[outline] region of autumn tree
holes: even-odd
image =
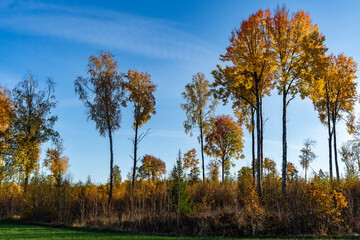
[[[311,162],[317,157],[313,151],[312,148],[316,145],[316,141],[309,138],[306,138],[304,142],[304,147],[300,150],[301,154],[302,155],[299,155],[300,160],[300,164],[303,169],[304,169],[305,173],[305,181],[307,181],[307,171],[309,167]]]
[[[336,125],[341,119],[345,120],[349,133],[351,133],[355,130],[354,123],[355,118],[354,113],[354,106],[358,99],[357,91],[356,90],[357,84],[355,81],[356,77],[357,65],[352,57],[347,57],[343,54],[339,54],[337,57],[332,54],[326,58],[322,68],[319,71],[319,79],[314,84],[313,90],[310,96],[314,104],[314,108],[318,111],[320,120],[322,123],[328,127],[329,166],[330,170],[330,179],[332,180],[333,176],[332,165],[332,140],[333,138],[336,173],[337,179],[340,177],[338,163],[337,154]]]
[[[136,70],[129,70],[126,76],[128,80],[125,84],[125,87],[129,94],[127,100],[134,106],[133,115],[134,120],[133,123],[133,128],[135,132],[135,136],[132,140],[134,148],[133,160],[132,187],[132,192],[134,192],[136,172],[138,159],[137,155],[138,145],[141,141],[149,132],[149,131],[144,132],[140,134],[138,132],[139,128],[150,120],[152,115],[156,114],[155,107],[155,98],[154,93],[156,90],[156,86],[151,80],[151,75],[146,72],[139,72]]]
[[[274,175],[276,175],[276,163],[274,161],[267,157],[265,157],[264,160],[264,164],[263,169],[264,167],[264,174],[265,172],[267,176]]]
[[[13,117],[13,107],[10,98],[10,92],[5,88],[0,86],[0,185],[2,181],[6,176],[6,175],[11,175],[11,173],[9,174],[10,160],[9,162],[10,152],[11,154],[10,138],[12,137],[11,132],[11,127],[10,127]]]
[[[293,163],[289,162],[287,162],[286,171],[287,175],[286,178],[287,176],[287,181],[292,180],[294,180],[298,173],[298,171],[295,167]]]
[[[219,181],[219,177],[220,169],[219,162],[215,160],[211,160],[207,166],[208,170],[208,176],[210,180],[210,181],[217,182]]]
[[[192,183],[196,182],[198,180],[199,176],[199,169],[198,165],[199,163],[199,159],[197,159],[196,149],[194,148],[185,153],[183,158],[184,160],[184,168],[185,170],[190,169],[189,178]]]
[[[313,64],[316,64],[317,56],[324,54],[326,50],[324,42],[325,37],[319,33],[318,26],[313,24],[309,15],[303,11],[299,11],[290,16],[288,11],[284,5],[281,7],[277,7],[273,16],[270,31],[273,44],[272,45],[276,57],[275,60],[278,95],[282,95],[282,147],[283,151],[282,156],[282,190],[284,195],[286,195],[286,179],[287,151],[287,108],[289,104],[300,91],[303,98],[306,94],[306,84],[312,76],[310,70]]]
[[[121,105],[124,105],[124,95],[122,74],[118,72],[118,66],[113,54],[110,52],[105,52],[101,51],[97,56],[90,56],[88,63],[88,71],[89,77],[79,77],[74,81],[75,93],[79,95],[79,99],[83,101],[88,111],[88,118],[94,121],[97,129],[102,137],[108,135],[110,144],[110,177],[109,204],[111,204],[113,188],[113,141],[112,136],[115,131],[120,128],[121,114]]]
[[[207,133],[205,139],[206,144],[205,147],[205,152],[209,155],[214,157],[218,160],[221,165],[222,171],[222,182],[224,181],[225,171],[228,171],[233,164],[231,160],[234,159],[238,160],[243,157],[242,153],[243,147],[243,132],[241,126],[236,122],[228,115],[222,115],[212,119],[209,131]]]
[[[49,169],[52,174],[52,176],[55,181],[55,185],[60,188],[63,177],[64,173],[65,174],[69,167],[69,158],[66,156],[62,156],[64,149],[62,144],[62,140],[58,140],[53,148],[48,148],[46,152],[46,157],[44,161],[44,166]]]
[[[240,28],[233,30],[229,39],[230,43],[226,50],[225,54],[221,56],[220,60],[233,63],[226,67],[231,77],[224,79],[227,87],[231,95],[238,86],[248,90],[255,102],[256,114],[256,124],[255,122],[257,137],[257,159],[259,159],[257,166],[257,186],[259,194],[262,195],[262,171],[263,139],[262,100],[264,96],[269,94],[274,85],[275,54],[272,48],[272,40],[269,34],[271,27],[271,14],[270,10],[259,10],[254,14],[242,22]],[[231,80],[231,82],[226,82]]]
[[[14,111],[14,118],[12,122],[12,130],[14,134],[15,148],[13,159],[15,160],[15,164],[23,177],[24,187],[24,192],[27,192],[27,190],[30,174],[36,169],[38,161],[40,157],[40,150],[41,145],[49,140],[55,141],[58,137],[58,133],[53,128],[58,116],[52,115],[52,111],[56,106],[56,102],[54,92],[55,90],[53,81],[50,79],[47,80],[46,85],[44,89],[40,89],[38,79],[30,73],[12,90],[12,100]]]
[[[236,78],[232,72],[231,73],[232,69],[228,67],[224,69],[219,65],[217,65],[217,69],[212,71],[212,74],[214,78],[214,82],[212,85],[212,91],[217,99],[221,99],[224,105],[228,104],[229,98],[232,100],[232,106],[235,115],[238,119],[241,124],[245,125],[251,135],[252,163],[253,182],[255,186],[255,175],[256,171],[255,160],[255,118],[256,104],[253,92],[249,89],[248,89],[243,85],[236,84]]]
[[[191,137],[193,128],[199,128],[199,133],[198,140],[200,144],[201,152],[203,182],[205,182],[205,173],[204,150],[204,137],[207,132],[209,128],[209,122],[210,118],[214,113],[217,102],[212,96],[210,89],[210,85],[209,81],[205,79],[205,75],[202,73],[196,73],[192,79],[192,83],[190,83],[185,86],[185,91],[181,94],[186,102],[187,103],[181,104],[181,108],[186,112],[187,119],[184,123],[185,133],[190,133]]]
[[[139,169],[139,174],[141,178],[151,180],[153,183],[157,179],[164,174],[165,174],[166,170],[165,162],[162,161],[162,160],[151,155],[146,155],[141,159],[142,164]]]

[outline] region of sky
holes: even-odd
[[[64,140],[65,153],[70,159],[69,175],[74,182],[85,181],[90,176],[95,183],[103,183],[107,181],[109,173],[109,138],[100,137],[92,120],[87,121],[86,109],[74,91],[74,80],[79,76],[86,76],[88,57],[102,51],[112,51],[122,73],[131,68],[151,74],[153,82],[157,83],[156,100],[156,114],[139,130],[144,131],[150,128],[152,133],[143,139],[139,147],[139,157],[149,153],[165,161],[168,174],[174,165],[179,149],[184,153],[192,148],[196,148],[200,152],[195,130],[193,138],[185,134],[183,126],[186,117],[179,105],[185,101],[180,97],[185,86],[197,72],[203,72],[208,80],[212,81],[211,71],[221,62],[219,58],[229,44],[229,37],[233,29],[239,27],[242,22],[259,9],[275,9],[277,5],[285,4],[291,13],[302,9],[310,14],[314,24],[318,24],[321,33],[325,34],[328,53],[338,54],[342,52],[359,62],[360,16],[358,12],[360,1],[264,1],[214,1],[208,0],[192,1],[188,0],[176,1],[90,1],[21,1],[1,0],[0,6],[0,85],[11,89],[29,73],[36,75],[41,82],[50,76],[56,84],[56,96],[58,104],[54,112],[59,118],[55,127]],[[318,142],[314,150],[318,157],[311,165],[313,171],[328,170],[327,128],[321,124],[310,100],[297,98],[288,106],[288,161],[294,163],[303,177],[304,173],[299,164],[299,155],[305,138],[312,138]],[[266,121],[264,132],[264,155],[275,161],[280,172],[282,151],[281,139],[282,135],[282,101],[275,90],[271,95],[263,100],[263,110]],[[131,156],[133,149],[131,139],[134,134],[132,127],[132,108],[123,108],[121,128],[114,134],[114,163],[120,167],[123,179],[125,180],[132,164]],[[246,132],[245,137],[244,159],[235,162],[237,166],[230,171],[234,173],[243,166],[251,166],[251,139]],[[346,131],[344,122],[339,122],[338,127],[338,146],[350,138]],[[219,105],[215,114],[232,114],[232,107]],[[359,107],[356,105],[356,116],[359,117]],[[49,144],[44,144],[42,152],[44,153]],[[340,169],[343,174],[344,164],[340,162]],[[206,163],[213,158],[206,157]]]

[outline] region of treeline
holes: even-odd
[[[200,146],[199,155],[194,148],[183,154],[179,152],[176,163],[169,175],[165,177],[165,161],[151,155],[138,156],[139,143],[151,132],[140,130],[156,112],[154,95],[157,86],[152,82],[150,74],[132,69],[125,73],[120,72],[113,54],[107,51],[89,57],[87,76],[77,78],[74,83],[75,92],[86,107],[89,119],[95,122],[99,135],[109,138],[110,171],[108,184],[95,185],[89,180],[85,183],[73,183],[64,177],[69,165],[69,158],[65,156],[60,135],[54,128],[57,117],[51,113],[56,106],[53,81],[49,79],[41,90],[38,80],[30,74],[12,90],[1,88],[0,104],[0,217],[20,216],[23,220],[62,223],[70,225],[89,225],[113,227],[120,230],[201,235],[241,236],[258,235],[327,234],[359,232],[360,220],[358,205],[359,198],[360,142],[360,124],[356,124],[354,107],[358,99],[356,77],[357,65],[352,58],[344,55],[327,54],[325,39],[308,14],[301,10],[291,15],[285,7],[277,7],[273,13],[269,10],[260,10],[242,22],[241,26],[233,30],[226,52],[219,57],[226,65],[218,65],[212,73],[214,80],[211,84],[202,73],[195,74],[183,93],[184,102],[181,106],[187,116],[184,125],[185,132],[191,135],[196,133]],[[306,138],[298,160],[305,173],[305,178],[300,177],[294,163],[287,160],[287,107],[296,96],[311,99],[322,123],[328,128],[329,172],[325,174],[322,170],[308,177],[309,164],[317,158],[313,150],[315,142]],[[283,152],[280,175],[276,170],[275,162],[264,155],[263,148],[264,121],[263,116],[263,98],[275,91],[282,96],[282,146]],[[119,166],[114,166],[113,147],[113,135],[121,127],[121,112],[124,107],[132,108],[134,134],[131,160],[133,164],[127,180],[122,181]],[[230,174],[235,161],[243,158],[244,127],[251,133],[252,167],[244,167],[234,175]],[[338,149],[336,126],[341,120],[345,121],[349,132],[354,138]],[[215,110],[220,101],[226,104],[231,102],[236,119],[228,115],[215,116]],[[46,142],[52,143],[42,164],[52,173],[48,176],[39,172],[41,146]],[[345,165],[345,176],[340,176],[338,151]],[[333,175],[333,161],[335,165],[336,180]],[[207,163],[205,156],[215,159]]]

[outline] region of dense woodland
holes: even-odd
[[[157,86],[152,80],[149,73],[131,69],[124,73],[120,72],[115,56],[110,52],[101,51],[96,55],[88,57],[87,76],[79,76],[74,82],[75,93],[84,104],[88,119],[95,122],[98,133],[109,141],[110,160],[109,182],[102,184],[93,184],[90,178],[85,182],[72,183],[65,174],[72,160],[65,154],[62,138],[54,126],[59,116],[53,114],[56,104],[54,82],[49,78],[45,84],[29,73],[14,89],[0,88],[0,219],[18,219],[30,222],[40,222],[78,226],[102,227],[126,231],[212,236],[257,236],[347,234],[360,233],[360,122],[356,120],[354,108],[359,99],[356,78],[357,65],[353,58],[340,54],[336,55],[329,52],[325,44],[325,37],[311,19],[309,14],[302,11],[291,13],[284,7],[277,7],[274,11],[260,10],[250,16],[232,31],[228,46],[220,58],[223,64],[214,67],[212,73],[213,81],[208,81],[203,73],[196,73],[183,92],[184,130],[188,135],[198,137],[200,152],[193,149],[180,150],[170,173],[165,175],[165,160],[151,155],[139,156],[138,149],[142,140],[151,133],[144,130],[144,126],[156,112],[156,100],[154,96]],[[287,159],[287,130],[287,108],[295,97],[310,98],[328,134],[328,142],[317,144],[327,144],[329,149],[328,170],[310,175],[308,170],[317,156],[313,149],[316,142],[310,138],[305,140],[298,159]],[[264,120],[263,115],[263,98],[272,94],[279,94],[282,98],[282,146],[283,154],[280,174],[276,169],[275,161],[266,157],[263,147]],[[113,165],[113,134],[121,128],[121,110],[126,107],[132,109],[134,135],[132,139],[133,149],[129,149],[133,166],[126,180],[121,179],[121,166]],[[353,139],[345,143],[337,143],[337,128],[338,123],[345,124]],[[243,167],[234,175],[230,173],[237,160],[247,157],[253,161],[251,166]],[[216,116],[214,111],[219,104],[231,104],[234,112]],[[246,156],[242,153],[245,143],[252,147],[252,156]],[[293,163],[299,163],[305,174],[305,178],[299,175]],[[340,176],[339,161],[345,162],[344,174]],[[251,141],[244,142],[244,131],[251,133]],[[49,175],[39,172],[40,165],[47,168]],[[51,147],[42,150],[43,143],[51,143]],[[41,150],[46,152],[45,159],[40,159]]]

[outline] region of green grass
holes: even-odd
[[[17,240],[24,239],[28,240],[31,239],[53,240],[58,239],[83,239],[89,240],[96,239],[113,240],[117,239],[122,240],[157,240],[155,239],[164,240],[183,240],[187,239],[196,240],[207,240],[220,239],[218,238],[202,238],[180,237],[163,236],[147,235],[141,235],[121,233],[117,233],[94,231],[74,230],[59,228],[41,226],[27,225],[20,225],[0,222],[0,239],[13,239]],[[276,240],[275,238],[270,240]],[[264,238],[260,240],[265,240]]]
[[[73,230],[58,228],[40,226],[26,225],[20,225],[5,223],[0,223],[0,239],[14,239],[18,240],[23,239],[49,239],[53,240],[58,239],[85,239],[89,240],[96,239],[113,240],[117,239],[122,240],[134,240],[138,239],[143,240],[153,240],[157,239],[162,240],[182,240],[186,239],[199,240],[208,240],[211,238],[196,238],[178,237],[162,236],[140,235],[120,233],[101,232],[87,231],[77,230]]]

